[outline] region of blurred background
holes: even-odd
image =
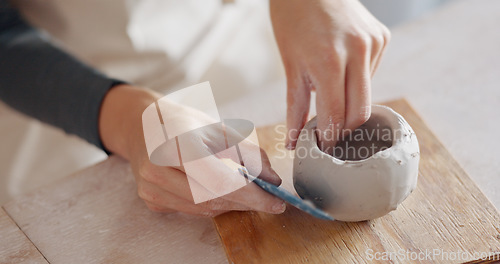
[[[388,27],[393,27],[400,23],[417,18],[428,11],[441,5],[451,0],[360,0],[370,12]]]
[[[210,0],[16,0],[12,1],[30,22],[51,36],[56,43],[75,56],[111,76],[166,93],[202,81],[210,81],[214,91],[220,114],[223,118],[237,117],[250,119],[257,125],[265,125],[283,121],[285,117],[285,82],[283,70],[270,25],[266,1],[250,0],[232,1]],[[16,196],[64,177],[78,170],[105,159],[107,155],[82,140],[20,114],[0,103],[0,131],[1,137],[0,160],[0,205]],[[381,21],[392,28],[423,16],[444,4],[449,0],[362,0],[366,7]]]

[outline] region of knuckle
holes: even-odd
[[[146,192],[139,190],[138,193],[139,198],[145,201],[150,201],[150,200],[148,196],[146,193]]]
[[[138,174],[141,178],[146,179],[148,179],[152,173],[152,168],[151,170],[150,166],[146,165],[143,164],[138,170]]]
[[[353,47],[357,53],[362,54],[366,54],[368,51],[368,44],[366,42],[362,41],[358,42],[355,42],[355,45],[354,43]]]
[[[324,118],[321,123],[334,124],[343,124],[345,120],[345,112],[344,103],[337,99],[335,99],[330,101],[331,105],[328,105],[328,114],[324,116],[325,120]]]
[[[355,51],[363,54],[367,52],[368,52],[369,48],[371,44],[372,40],[371,36],[365,34],[359,33],[354,33],[350,35],[350,41],[351,47],[356,50]]]
[[[140,186],[139,188],[138,186],[138,192],[137,190],[138,195],[141,199],[145,201],[152,202],[156,200],[156,195],[151,192],[151,191],[146,188]]]
[[[337,127],[344,127],[345,121],[345,117],[343,113],[335,113],[329,116],[329,122]]]
[[[163,212],[164,210],[160,207],[156,205],[150,203],[146,203],[147,208],[151,211],[154,212]]]
[[[382,34],[375,34],[371,36],[371,40],[373,44],[372,45],[376,48],[384,47],[383,46],[385,42],[384,37]]]
[[[390,30],[386,27],[384,25],[383,30],[383,35],[382,33],[384,40],[384,42],[387,43],[389,42],[391,38],[391,34]]]
[[[141,178],[150,183],[157,184],[159,184],[161,181],[161,174],[160,174],[152,168],[149,166],[144,166],[139,170],[139,174]]]

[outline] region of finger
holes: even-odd
[[[179,212],[188,214],[193,215],[208,217],[214,217],[223,213],[228,212],[226,211],[219,211],[215,210],[203,212],[202,211],[198,212],[184,212],[164,207],[160,205],[155,204],[145,201],[145,203],[149,210],[159,213],[172,213]]]
[[[384,40],[382,36],[377,35],[372,37],[371,45],[370,58],[370,76],[373,76],[374,73],[379,59],[382,51],[384,47]]]
[[[251,183],[247,185],[236,191],[223,196],[221,198],[239,203],[248,206],[254,210],[259,211],[275,214],[283,213],[286,208],[285,202],[282,200],[268,193],[255,184]]]
[[[196,204],[196,206],[214,211],[247,211],[252,210],[252,208],[248,206],[226,199],[222,197],[206,201],[202,203]]]
[[[167,207],[168,204],[180,200],[167,201],[168,197],[174,196],[184,200],[193,206],[197,206],[198,204],[194,204],[193,194],[193,190],[190,185],[187,175],[185,173],[174,168],[153,166],[155,167],[151,169],[143,177],[143,181],[138,182],[139,193],[142,199],[154,203]],[[246,206],[228,201],[225,204],[215,201],[210,203],[210,205],[214,204],[224,208],[226,210],[249,210],[252,209]],[[191,184],[195,184],[197,194],[204,193],[216,193],[209,190],[206,185],[191,182]],[[191,178],[192,182],[197,180]],[[220,166],[225,166],[221,162]],[[208,171],[206,175],[211,175]]]
[[[369,54],[365,54],[365,56],[352,56],[347,68],[346,77],[346,117],[344,130],[344,134],[349,133],[367,121],[371,113],[371,82]]]
[[[385,52],[390,41],[391,35],[390,31],[383,25],[382,26],[383,28],[382,33],[383,39],[383,43],[382,47],[379,51],[376,57],[375,62],[372,67],[371,70],[371,76],[372,78],[378,68],[381,61]]]
[[[271,164],[267,155],[263,149],[260,149],[261,153],[262,166],[262,170],[260,174],[260,175],[257,176],[265,181],[277,186],[279,186],[282,182],[282,180],[276,172],[271,166]]]
[[[145,197],[140,197],[151,202],[154,202],[153,197],[147,194],[154,194],[160,198],[157,199],[164,200],[168,197],[160,195],[163,193],[168,193],[189,202],[190,204],[195,205],[193,197],[193,190],[195,187],[196,195],[201,195],[205,193],[213,193],[203,185],[196,182],[195,179],[191,178],[191,183],[188,180],[188,176],[182,171],[169,167],[164,167],[152,166],[146,173],[142,173],[142,181],[138,181],[139,192],[147,196]],[[226,210],[249,210],[250,208],[234,204],[228,204]],[[192,187],[190,184],[194,184],[193,188]]]
[[[182,198],[166,191],[155,185],[145,182],[141,182],[138,187],[138,193],[141,198],[149,204],[155,206],[155,208],[150,208],[154,211],[158,211],[162,212],[169,211],[177,211],[190,214],[209,216],[214,214],[213,210],[219,213],[235,210],[244,211],[249,210],[252,208],[220,198],[219,198],[198,204],[195,204],[191,201]]]
[[[246,167],[250,175],[259,177],[275,185],[281,185],[281,179],[277,174],[272,168],[269,160],[267,155],[263,149],[259,147],[257,134],[254,130],[246,139],[234,141],[239,143],[237,145],[238,159],[233,161]],[[233,139],[235,136],[230,133],[230,130],[226,130],[227,134],[228,141]],[[223,155],[216,155],[220,158],[237,158],[230,155],[225,156]]]
[[[294,72],[289,74],[287,70],[287,126],[288,130],[287,137],[285,144],[286,148],[291,150],[295,148],[298,137],[307,120],[310,105],[311,87],[310,83],[307,78],[305,81],[300,72]]]
[[[260,178],[272,184],[279,186],[282,181],[278,175],[273,169],[266,153],[263,149],[248,141],[243,141],[240,145],[240,151],[243,156],[244,152],[248,157],[243,157],[244,163],[243,165],[247,168],[248,172],[252,175]],[[251,155],[254,151],[258,151],[259,155]],[[253,169],[256,167],[260,168],[257,170]],[[259,166],[256,166],[255,163],[259,163]],[[253,151],[244,151],[248,149]],[[253,156],[249,157],[248,156]]]
[[[241,174],[237,171],[233,170],[235,167],[226,166],[227,160],[223,161],[213,157],[209,157],[200,163],[200,164],[203,169],[203,177],[198,177],[194,176],[194,180],[201,186],[217,196],[230,201],[244,205],[253,209],[254,210],[272,213],[282,213],[285,208],[284,202],[281,200],[264,191],[255,184],[246,182]],[[189,174],[190,179],[193,175]],[[260,155],[261,157],[265,157],[265,155]],[[265,165],[262,167],[271,167]]]
[[[251,210],[249,209],[273,213],[282,213],[285,207],[283,201],[267,193],[254,184],[249,184],[226,195],[204,203],[194,205],[186,175],[177,170],[169,168],[165,168],[168,172],[168,177],[154,177],[154,181],[160,184],[157,185],[146,181],[138,184],[141,198],[155,204],[160,205],[164,208],[168,208],[189,213],[197,213],[193,208],[191,211],[192,206],[212,206],[211,209],[216,210]],[[185,208],[176,205],[176,200],[166,201],[173,195],[188,202],[191,206]],[[199,184],[197,188],[205,188],[206,184]],[[210,192],[209,187],[203,190]],[[232,174],[225,177],[232,177]],[[223,166],[222,162],[218,166]],[[216,191],[214,193],[220,193]],[[165,193],[169,193],[167,196]]]
[[[139,183],[138,184],[138,196],[148,204],[153,205],[158,209],[161,208],[161,210],[153,210],[156,208],[149,208],[154,211],[158,211],[162,212],[170,210],[171,211],[178,211],[193,214],[202,214],[207,213],[211,210],[201,210],[202,208],[197,208],[195,204],[191,201],[185,199],[169,192],[153,184],[144,181]]]
[[[345,118],[345,62],[339,58],[334,59],[329,61],[330,67],[318,70],[316,75],[317,83],[314,84],[316,87],[317,128],[318,145],[321,150],[327,153],[332,154],[340,132],[344,126]]]
[[[210,156],[196,161],[196,166],[192,166],[187,174],[191,184],[195,189],[200,188],[200,191],[209,191],[201,196],[197,196],[195,200],[203,201],[203,199],[208,200],[217,197],[229,197],[229,200],[239,203],[260,211],[270,212],[274,210],[274,204],[280,202],[280,200],[265,192],[254,184],[248,184],[245,178],[236,170],[241,166],[228,159],[221,160],[214,156]]]
[[[168,192],[176,196],[180,197],[193,203],[193,200],[188,180],[184,172],[174,168],[170,167],[163,167],[152,165],[139,172],[141,178],[138,182],[139,185],[142,182],[146,182],[152,185],[156,185],[164,191]]]
[[[248,184],[241,188],[235,189],[232,187],[239,185],[232,182],[243,178],[235,178],[244,176],[237,175],[227,167],[218,159],[214,157],[208,157],[207,162],[203,164],[203,176],[195,178],[191,178],[196,186],[197,190],[218,195],[223,194],[221,198],[237,204],[233,204],[227,205],[227,209],[238,210],[250,209],[273,213],[280,213],[284,211],[284,203],[279,199],[267,193],[254,184]],[[182,172],[171,168],[165,167],[151,166],[147,173],[142,172],[145,181],[162,189],[191,202],[193,202],[191,191],[186,175]],[[242,205],[247,207],[240,207]]]

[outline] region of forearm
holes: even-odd
[[[98,130],[98,120],[101,102],[108,90],[114,85],[121,82],[110,79],[85,65],[53,45],[36,30],[24,22],[16,10],[8,6],[5,0],[0,0],[0,99],[16,109],[28,115],[55,126],[63,129],[68,133],[75,134],[95,145],[102,148]]]
[[[141,150],[146,151],[144,140],[136,140],[139,138],[143,139],[144,137],[142,130],[142,112],[150,105],[161,97],[150,90],[135,87],[125,84],[114,86],[109,92],[108,92],[103,101],[100,113],[99,124],[99,128],[100,136],[104,145],[108,150],[121,156],[128,160],[131,160],[134,151]],[[140,144],[144,146],[138,146]]]

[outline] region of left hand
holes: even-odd
[[[221,127],[215,126],[210,129],[198,130],[189,141],[183,142],[181,151],[185,154],[206,157],[195,166],[190,167],[202,173],[190,174],[192,182],[189,182],[184,166],[159,166],[151,163],[146,147],[142,116],[145,110],[150,104],[157,102],[168,115],[162,117],[164,124],[204,124],[216,122],[203,113],[191,108],[171,102],[167,100],[159,102],[161,95],[149,90],[125,84],[120,84],[109,90],[102,103],[99,121],[99,131],[104,146],[110,151],[121,156],[129,161],[136,180],[138,196],[142,199],[150,210],[158,212],[169,212],[176,211],[195,215],[208,216],[212,217],[231,210],[254,210],[277,214],[283,213],[286,207],[284,201],[266,192],[255,184],[248,184],[234,191],[230,192],[236,186],[240,186],[242,178],[235,178],[235,173],[222,160],[231,160],[231,156],[221,152],[226,149],[226,142],[238,142],[241,153],[245,153],[245,166],[251,174],[278,186],[282,181],[273,169],[264,151],[248,140],[241,140],[242,136],[228,126],[224,131],[219,130]],[[202,194],[212,194],[217,198],[195,204],[191,189],[194,182],[198,191],[203,190]],[[163,152],[162,158],[166,163],[175,164],[179,157],[178,148],[170,148]],[[215,155],[203,155],[215,153]]]
[[[325,152],[332,154],[337,140],[345,133],[355,129],[369,119],[371,112],[371,77],[375,72],[390,38],[390,31],[380,22],[357,0],[270,0],[271,17],[275,35],[286,71],[287,81],[287,119],[288,133],[286,147],[294,150],[299,133],[306,123],[309,111],[311,91],[316,91],[316,97],[319,147]]]

